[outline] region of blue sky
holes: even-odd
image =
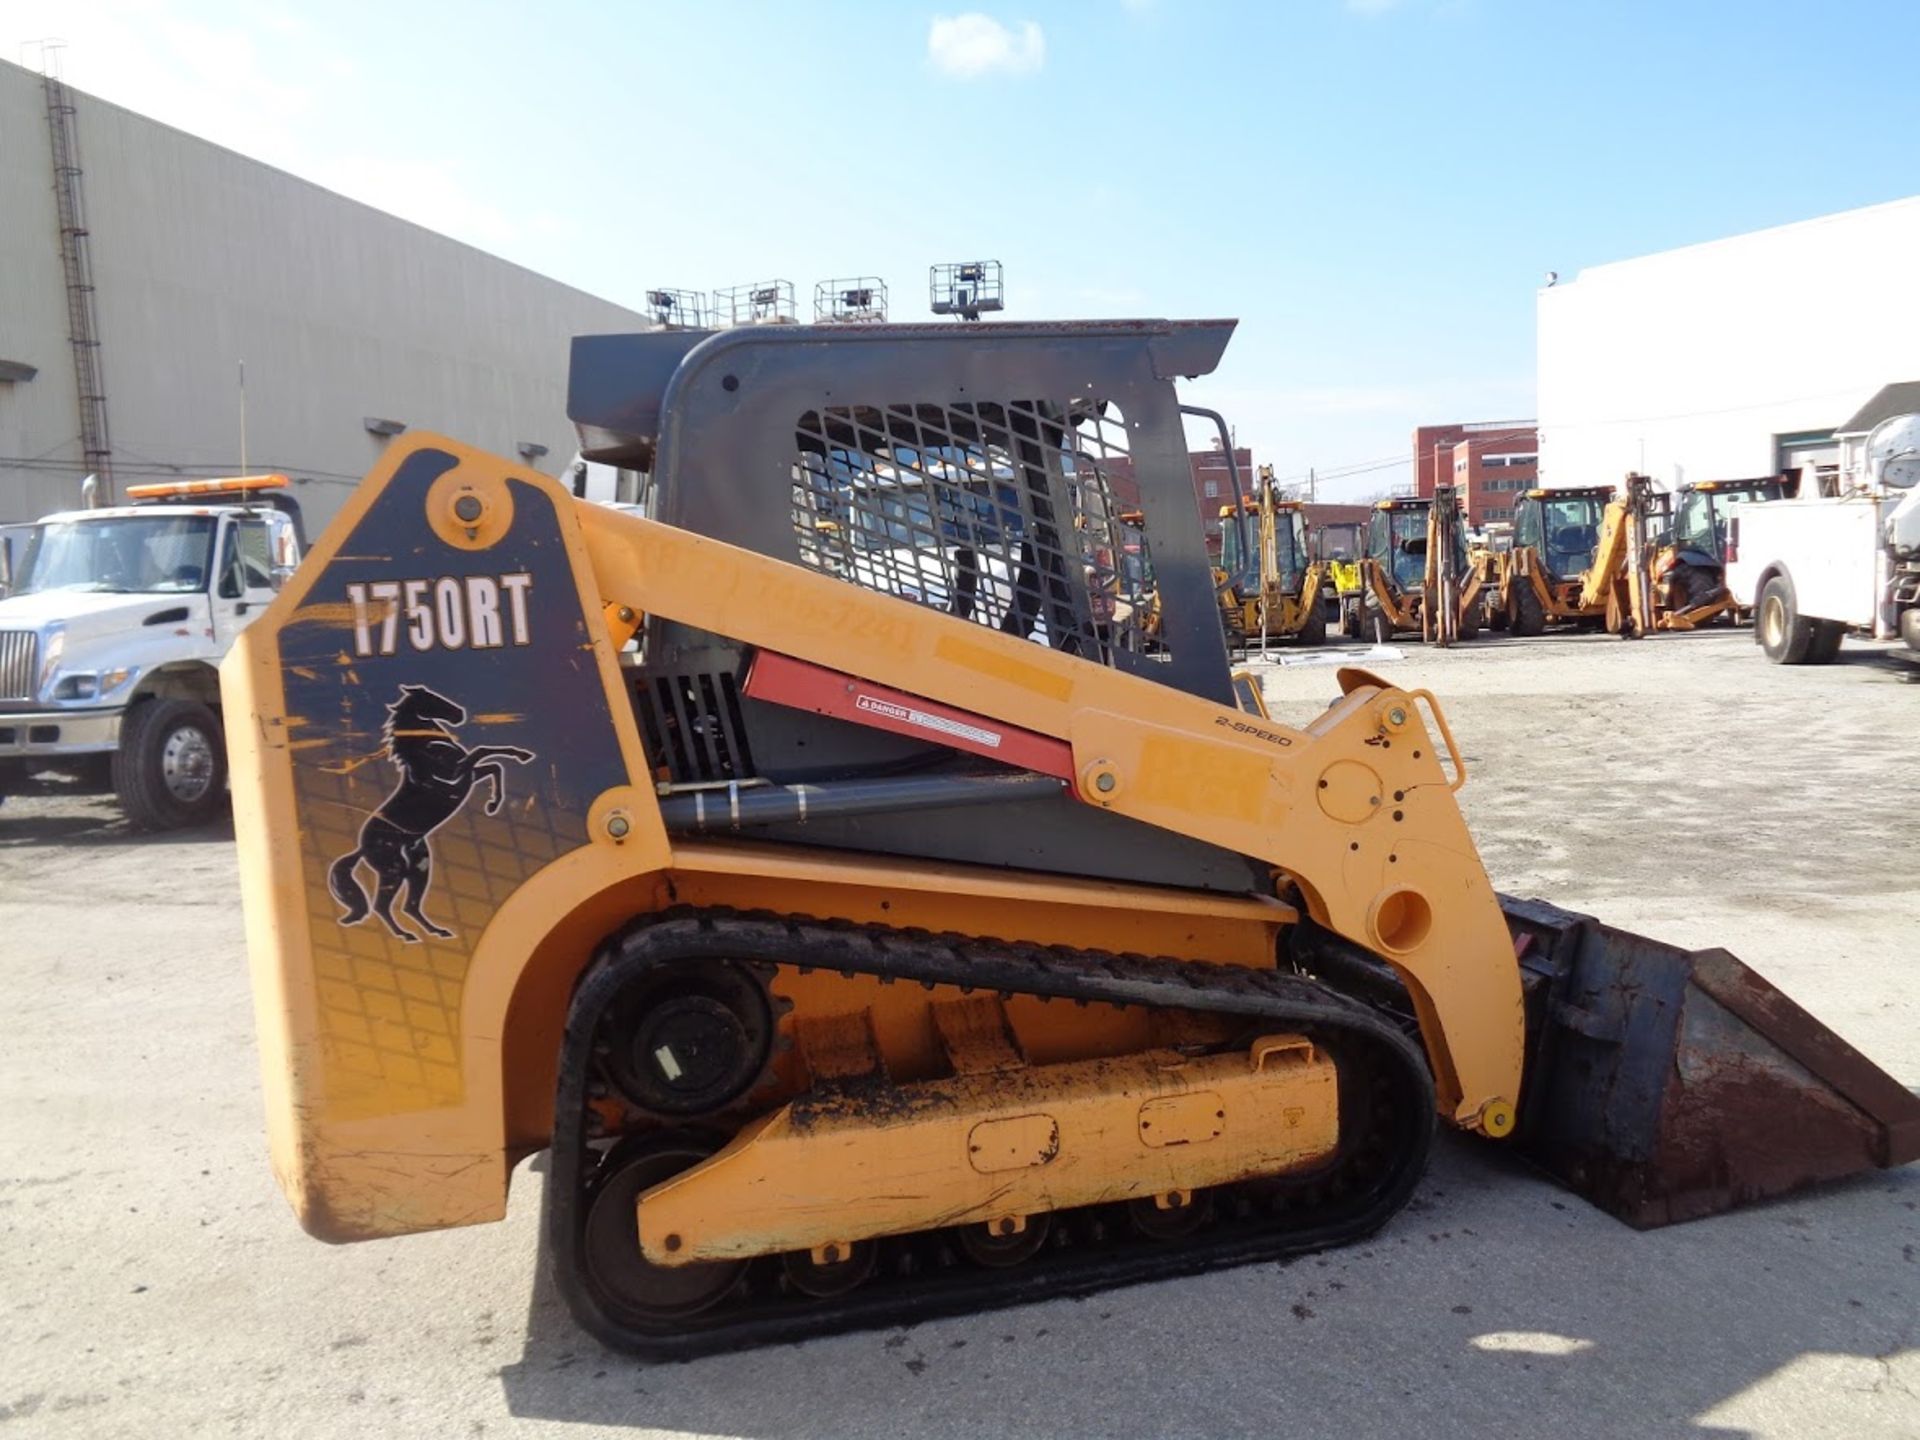
[[[1920,95],[1904,62],[1874,79],[1874,56],[1920,54],[1920,5],[1514,0],[1275,0],[1263,5],[1136,0],[963,4],[290,4],[12,0],[0,9],[0,54],[22,59],[21,42],[56,35],[71,83],[636,308],[650,286],[698,289],[784,276],[806,297],[818,278],[877,273],[890,283],[895,318],[921,317],[930,262],[990,255],[1006,264],[1010,318],[1233,315],[1243,323],[1218,375],[1194,396],[1228,411],[1242,439],[1284,476],[1382,463],[1322,491],[1361,494],[1404,479],[1413,424],[1532,414],[1534,294],[1544,275],[1913,194]],[[1807,317],[1782,317],[1783,340],[1805,337]]]

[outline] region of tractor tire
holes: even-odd
[[[1317,604],[1312,607],[1304,624],[1296,637],[1301,646],[1316,647],[1323,644],[1327,637],[1327,621],[1324,608]]]
[[[1344,637],[1356,640],[1362,639],[1362,607],[1358,598],[1348,598],[1341,603],[1341,632]]]
[[[1794,589],[1786,575],[1775,575],[1762,589],[1756,612],[1756,637],[1769,661],[1778,664],[1797,665],[1807,663],[1815,640],[1814,623],[1798,615]]]
[[[1488,629],[1494,632],[1505,632],[1510,629],[1511,617],[1506,605],[1490,599],[1486,607]]]
[[[161,699],[136,705],[123,719],[119,745],[112,758],[112,786],[129,821],[137,830],[158,831],[205,824],[217,818],[226,807],[226,759],[220,723],[210,708],[197,702]]]
[[[1830,664],[1838,657],[1846,632],[1846,625],[1837,621],[1814,621],[1814,637],[1808,653],[1807,664]]]
[[[1544,633],[1546,617],[1538,595],[1529,584],[1517,587],[1514,595],[1513,612],[1510,618],[1511,633],[1518,637],[1538,636]]]
[[[1477,638],[1481,628],[1484,607],[1482,602],[1477,600],[1474,604],[1468,607],[1460,617],[1457,627],[1457,638],[1462,641],[1469,641]]]
[[[1898,624],[1900,637],[1909,649],[1920,652],[1920,608],[1910,608],[1900,614]]]

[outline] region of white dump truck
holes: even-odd
[[[131,487],[127,505],[51,514],[13,538],[12,589],[0,603],[0,802],[50,771],[116,794],[131,823],[142,829],[167,829],[210,821],[225,805],[226,768],[216,667],[241,629],[261,612],[300,560],[302,541],[297,504],[283,494],[284,475]]]
[[[1818,483],[1805,478],[1798,497],[1741,506],[1730,534],[1727,581],[1734,594],[1755,608],[1755,639],[1769,660],[1785,664],[1820,664],[1834,660],[1848,632],[1881,639],[1897,637],[1920,651],[1920,411],[1879,418],[1870,429],[1840,435],[1842,457],[1834,494],[1808,494]],[[1891,386],[1881,393],[1914,391],[1908,399],[1920,402],[1920,381],[1910,386]]]

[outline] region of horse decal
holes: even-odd
[[[424,686],[401,685],[398,699],[390,706],[384,731],[385,753],[400,772],[400,783],[361,827],[356,849],[336,859],[329,871],[330,893],[345,908],[338,923],[356,926],[373,913],[403,942],[419,943],[419,937],[394,917],[392,906],[403,885],[407,893],[402,912],[428,934],[447,940],[454,932],[431,921],[423,911],[432,878],[431,835],[463,808],[476,785],[484,779],[491,786],[484,813],[497,814],[505,795],[504,759],[521,765],[536,759],[533,751],[511,746],[464,747],[449,729],[464,724],[468,714],[462,706]],[[378,885],[371,903],[355,875],[363,862],[372,872]]]

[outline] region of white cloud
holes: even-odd
[[[1038,71],[1045,61],[1045,39],[1041,27],[1033,21],[1023,21],[1014,29],[983,13],[971,12],[954,17],[936,16],[932,22],[928,40],[928,57],[936,68],[959,79],[972,79],[993,74],[1024,74]]]

